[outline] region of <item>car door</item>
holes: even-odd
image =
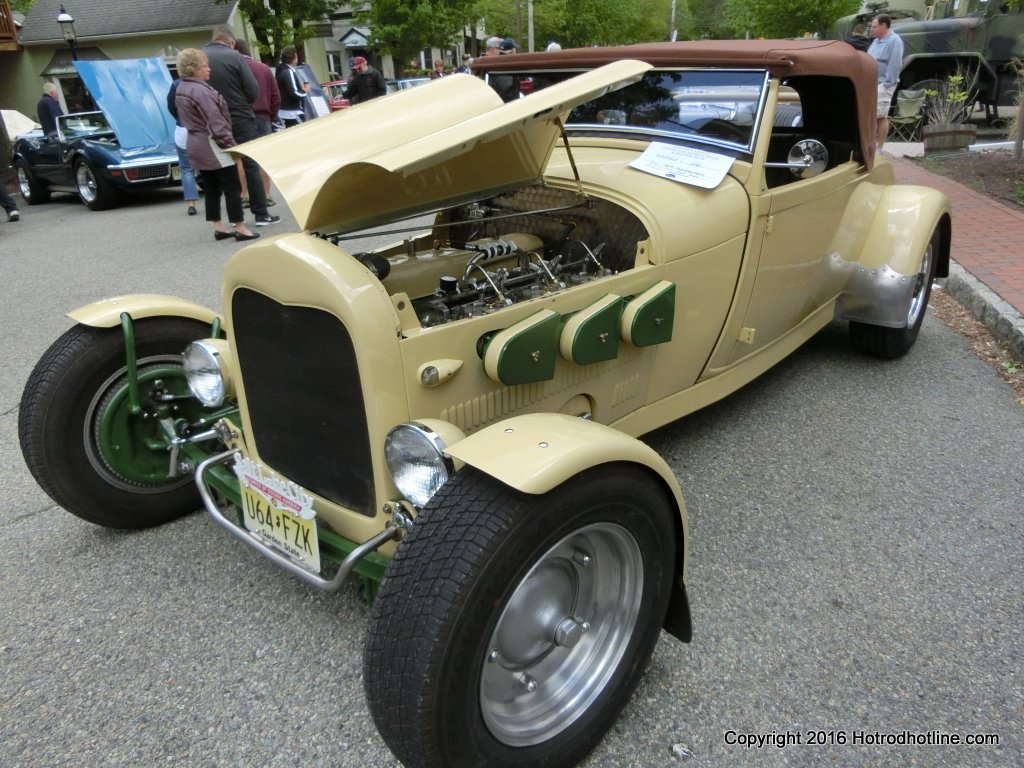
[[[34,158],[31,170],[35,177],[50,184],[64,185],[70,183],[70,172],[65,166],[64,160],[66,144],[58,127],[58,135],[51,137],[44,137],[40,139],[34,148]]]
[[[793,125],[788,112],[786,119],[775,123],[767,156],[769,167],[762,168],[761,194],[752,197],[751,235],[747,252],[757,263],[748,301],[731,350],[722,349],[723,354],[716,362],[727,365],[734,363],[777,341],[836,298],[842,288],[846,273],[836,268],[838,240],[851,197],[864,172],[863,164],[854,160],[848,145],[800,125]],[[770,167],[770,163],[786,163],[792,157],[801,156],[805,150],[817,152],[823,150],[827,158],[823,167],[803,178],[791,168]]]
[[[844,278],[843,274],[833,269],[832,244],[854,189],[855,176],[850,168],[831,172],[813,179],[798,181],[770,192],[767,210],[753,225],[764,233],[753,290],[743,322],[744,332],[732,355],[735,361],[775,341],[839,294]]]

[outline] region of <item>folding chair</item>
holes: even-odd
[[[927,97],[926,90],[901,90],[896,95],[896,105],[895,114],[889,118],[891,139],[912,142],[918,140],[920,128],[924,121],[923,108]]]

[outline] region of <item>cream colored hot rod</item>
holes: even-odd
[[[933,276],[947,273],[951,224],[947,200],[932,189],[894,185],[892,168],[874,153],[874,62],[843,43],[750,41],[657,44],[484,59],[477,76],[453,75],[241,146],[269,172],[303,231],[263,238],[239,251],[225,266],[221,312],[160,295],[120,296],[69,313],[76,324],[46,352],[27,383],[18,422],[24,456],[37,481],[62,507],[96,524],[126,528],[155,525],[203,507],[227,530],[312,586],[332,590],[352,576],[364,579],[373,604],[363,658],[366,697],[383,738],[406,766],[567,766],[579,762],[609,728],[638,680],[662,628],[686,642],[692,635],[686,589],[687,520],[681,491],[667,464],[637,437],[729,394],[763,372],[835,319],[847,321],[855,348],[890,358],[909,351],[921,327]],[[364,253],[352,245],[355,233],[386,225],[394,245]],[[534,92],[518,99],[525,77]]]

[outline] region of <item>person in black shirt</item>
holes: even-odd
[[[278,114],[286,128],[299,124],[305,120],[305,104],[308,98],[309,85],[304,82],[295,68],[298,62],[297,49],[293,46],[287,46],[281,50],[280,59],[275,75],[281,99]]]
[[[343,95],[354,105],[386,94],[386,88],[383,77],[379,71],[369,65],[365,58],[358,56],[352,60],[352,70],[353,74],[348,83]]]

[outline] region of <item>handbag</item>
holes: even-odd
[[[231,156],[214,141],[212,137],[208,137],[211,150],[216,160],[222,169],[230,166],[235,165],[235,161]]]

